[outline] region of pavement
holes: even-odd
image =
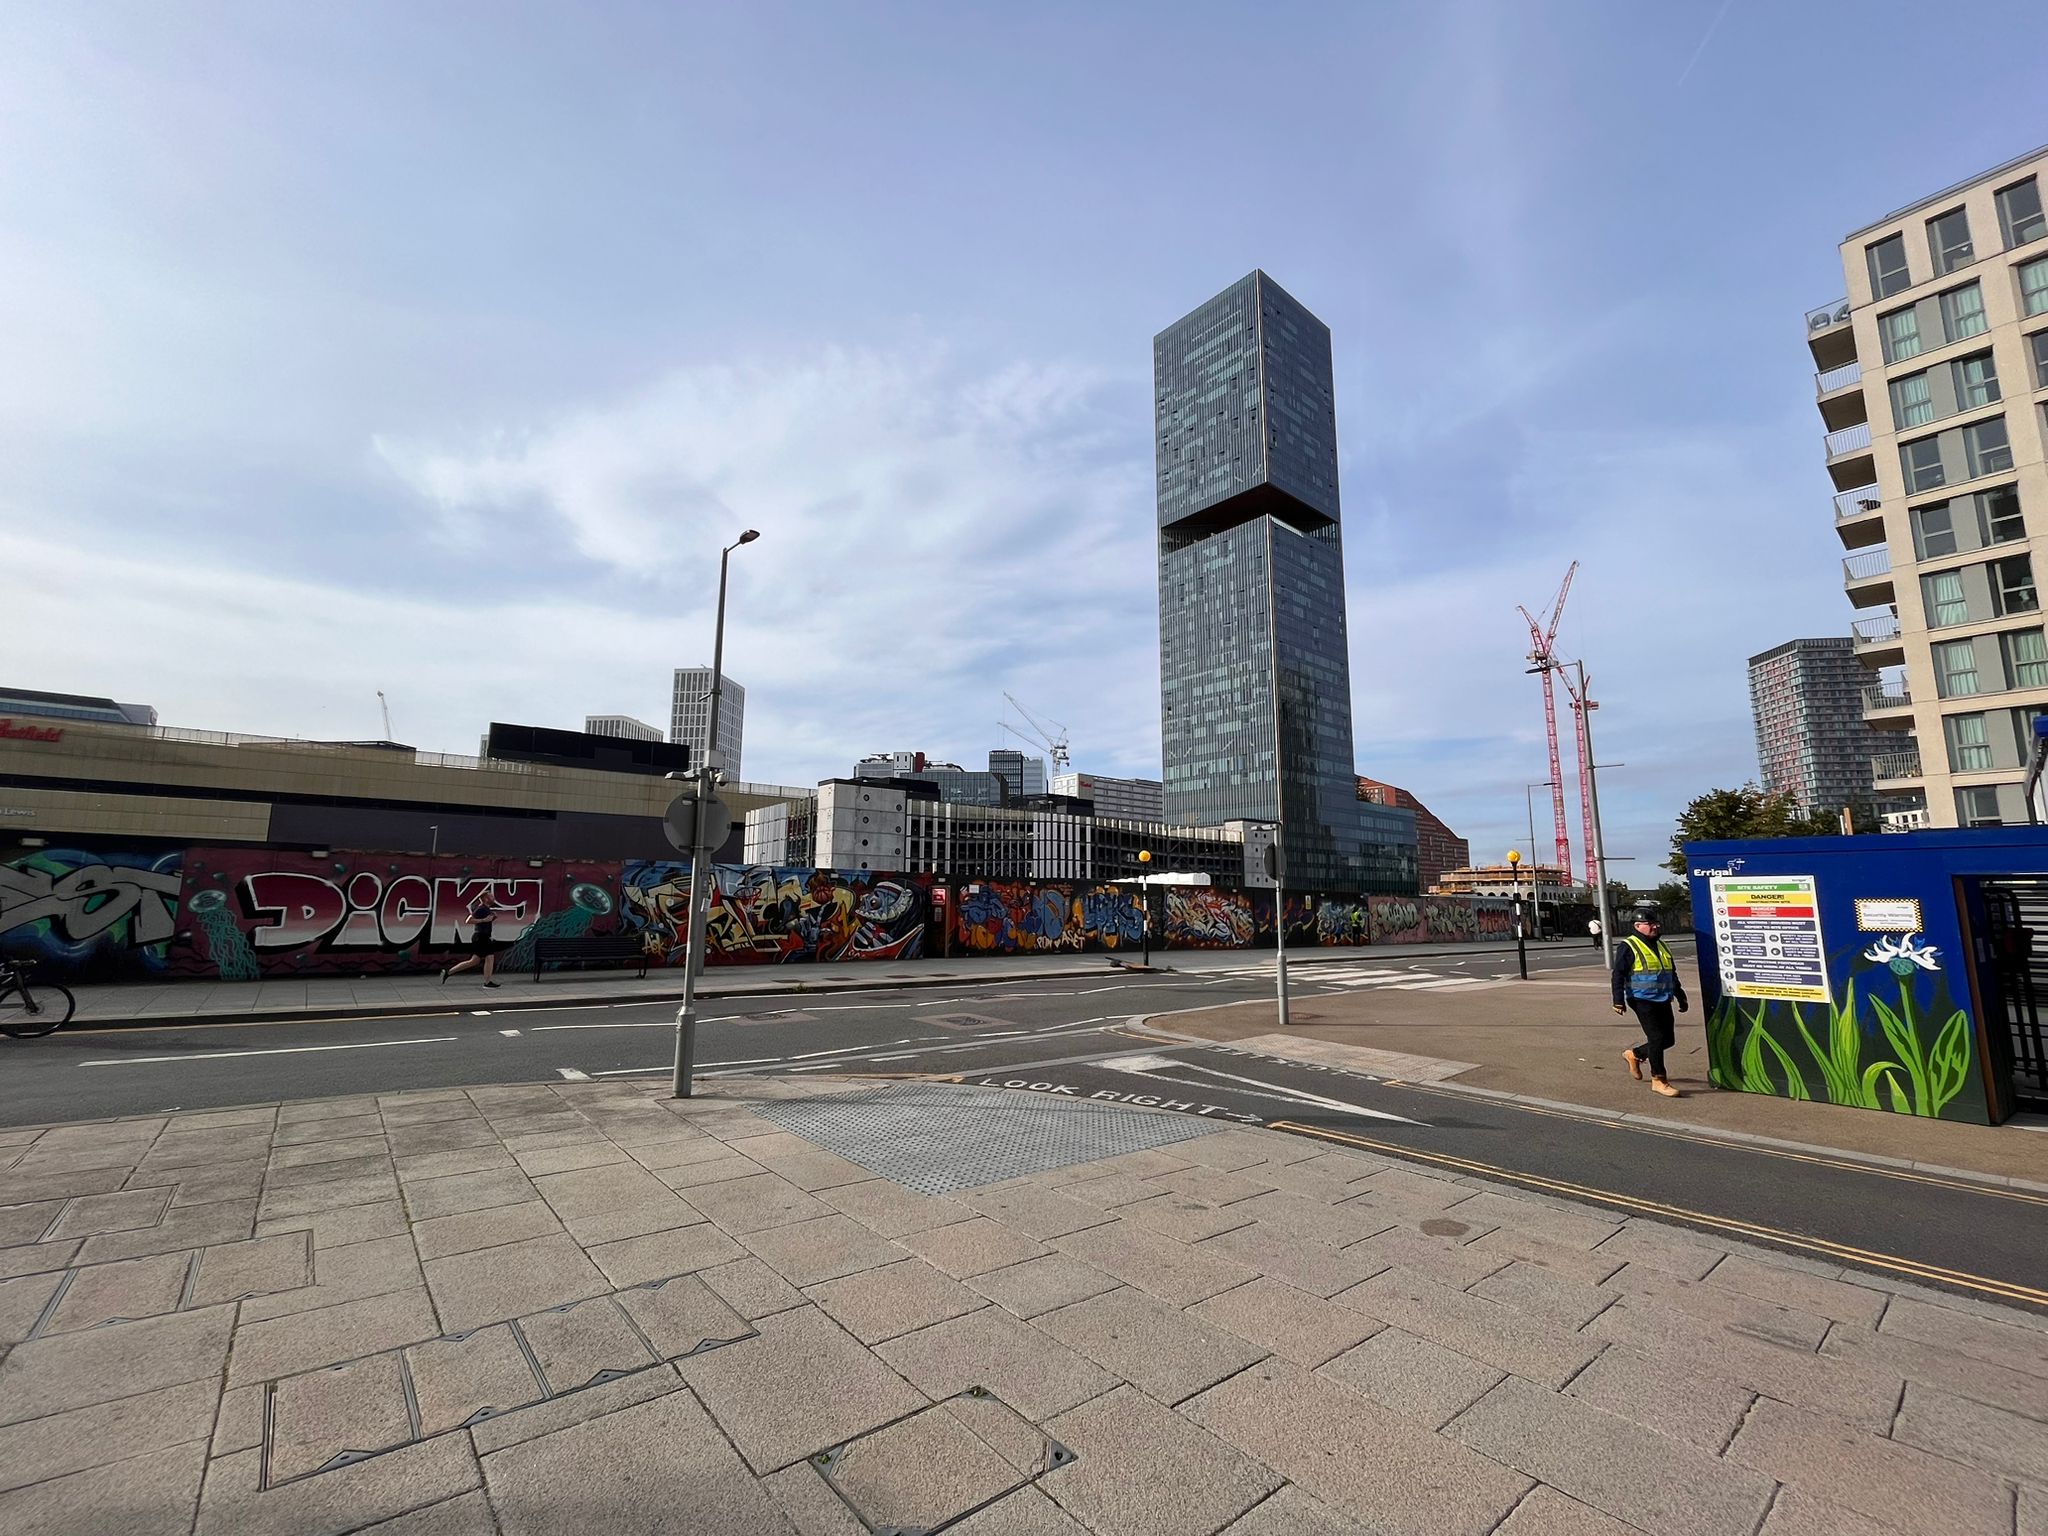
[[[2042,1318],[1334,1144],[1196,1115],[941,1084],[816,1076],[725,1080],[679,1102],[643,1082],[553,1082],[389,1093],[0,1130],[0,1528],[12,1532],[539,1533],[559,1530],[1137,1536],[1435,1536],[2044,1536],[2048,1531],[2048,1329]]]

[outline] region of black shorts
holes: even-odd
[[[493,948],[492,931],[492,924],[486,922],[478,925],[474,930],[471,947],[475,954],[480,955],[491,953]]]

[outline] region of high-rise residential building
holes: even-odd
[[[1408,790],[1360,774],[1355,780],[1358,799],[1379,805],[1403,808],[1415,813],[1417,834],[1418,881],[1423,889],[1430,889],[1448,870],[1467,867],[1470,863],[1470,841],[1459,836]]]
[[[1123,778],[1077,772],[1055,773],[1051,779],[1051,791],[1055,796],[1092,801],[1097,816],[1156,822],[1164,820],[1163,789],[1160,780]]]
[[[664,739],[660,729],[630,716],[611,714],[609,715],[587,715],[584,727],[585,733],[628,739],[659,742]]]
[[[1411,816],[1357,800],[1355,785],[1330,333],[1327,327],[1262,271],[1255,271],[1158,334],[1154,342],[1164,805],[1170,824],[1283,823],[1288,884],[1309,890],[1413,892],[1417,888]]]
[[[2043,405],[2048,378],[2048,146],[1897,210],[1846,237],[1840,247],[1848,295],[1806,315],[1838,535],[1850,552],[1843,565],[1856,652],[1867,667],[1861,713],[1889,742],[1873,759],[1874,790],[1881,806],[1923,810],[1926,823],[1939,827],[2025,823],[2023,778],[2034,718],[2048,707],[2048,648],[2038,594],[2037,562],[2048,557],[2048,428]]]
[[[694,764],[705,761],[710,721],[710,697],[714,675],[710,666],[675,669],[670,742],[689,746]],[[739,782],[741,775],[745,688],[726,676],[720,691],[719,739],[717,752],[710,757],[710,765],[723,770],[729,782]]]
[[[1762,787],[1768,792],[1787,792],[1807,811],[1838,811],[1845,807],[1868,808],[1874,803],[1872,759],[1885,747],[1885,737],[1864,719],[1864,696],[1873,676],[1857,657],[1851,636],[1793,639],[1749,658],[1749,684]]]
[[[993,749],[988,755],[988,771],[1005,782],[1011,802],[1044,796],[1048,790],[1045,760],[1014,749]]]

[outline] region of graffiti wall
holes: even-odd
[[[922,955],[931,910],[928,883],[919,877],[756,865],[715,865],[706,919],[706,963],[725,965],[912,959]],[[640,934],[651,964],[680,966],[686,955],[690,865],[683,861],[626,861],[620,875],[621,910],[626,931]]]
[[[1252,896],[1249,892],[1208,887],[1168,887],[1165,892],[1163,930],[1168,948],[1184,949],[1251,948],[1257,929]]]
[[[422,970],[445,964],[473,944],[470,908],[481,896],[495,909],[492,933],[505,969],[531,968],[535,940],[616,931],[616,863],[502,860],[342,852],[326,857],[235,848],[188,849],[183,864],[183,923],[170,955],[172,974],[238,980],[284,975],[348,975]]]
[[[1472,941],[1481,936],[1481,925],[1473,902],[1465,899],[1427,896],[1409,897],[1374,896],[1367,899],[1369,942],[1393,944]]]
[[[1141,892],[1128,887],[1057,882],[979,881],[959,886],[954,910],[953,947],[959,953],[1015,954],[1049,952],[1115,951],[1141,948],[1144,936]]]
[[[32,963],[52,980],[114,981],[143,979],[163,974],[169,966],[171,943],[177,929],[183,849],[152,853],[125,849],[94,850],[57,847],[19,850],[0,859],[0,956]]]

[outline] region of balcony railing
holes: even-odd
[[[1846,582],[1860,582],[1891,574],[1890,549],[1880,546],[1845,558],[1842,563]]]
[[[1830,458],[1860,449],[1868,448],[1871,444],[1871,431],[1869,423],[1865,422],[1828,433],[1825,438],[1826,452]]]
[[[1918,749],[1876,755],[1873,759],[1873,778],[1879,782],[1891,782],[1918,779],[1922,777],[1921,755]]]
[[[1859,359],[1816,374],[1817,395],[1825,395],[1837,389],[1859,383],[1863,377]]]
[[[1911,704],[1910,690],[1902,683],[1896,684],[1875,683],[1866,686],[1863,692],[1863,707],[1866,713],[1908,708]]]
[[[1810,337],[1826,330],[1845,328],[1849,325],[1851,312],[1848,299],[1844,297],[1833,301],[1829,304],[1807,312],[1806,323]]]
[[[1837,493],[1834,497],[1835,517],[1838,522],[1872,515],[1879,507],[1881,499],[1877,485],[1873,484]]]
[[[1884,615],[1853,621],[1852,632],[1858,645],[1876,645],[1899,641],[1902,632],[1899,618],[1895,615]]]

